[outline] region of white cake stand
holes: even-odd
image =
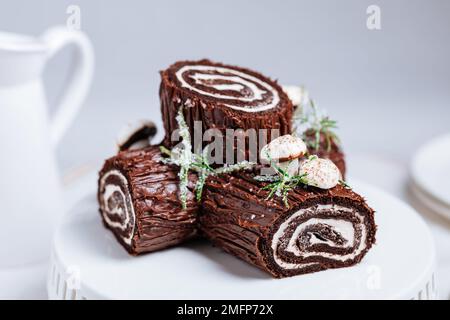
[[[376,221],[378,225],[377,244],[358,265],[350,268],[331,270],[278,280],[203,241],[198,240],[182,246],[138,257],[130,257],[107,229],[102,226],[95,197],[95,184],[89,184],[84,187],[93,192],[77,203],[59,228],[55,236],[47,286],[49,299],[424,299],[433,299],[437,297],[434,272],[435,264],[435,248],[427,226],[415,211],[405,204],[380,190],[360,182],[353,181],[352,185],[356,191],[364,195],[376,211]]]

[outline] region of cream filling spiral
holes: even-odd
[[[187,65],[180,68],[176,73],[176,77],[183,87],[205,96],[209,96],[222,101],[224,105],[230,108],[246,112],[258,112],[268,110],[277,106],[280,102],[280,98],[276,89],[266,82],[256,77],[240,71],[224,67],[201,65]],[[187,77],[191,79],[193,83],[186,80]],[[210,88],[212,91],[207,91],[203,88]]]
[[[353,259],[363,252],[366,247],[367,227],[364,221],[364,217],[355,209],[337,205],[317,205],[313,207],[302,209],[293,214],[285,221],[280,226],[273,236],[271,243],[271,247],[275,263],[280,267],[284,269],[300,269],[318,264],[321,262],[298,262],[286,261],[280,251],[288,254],[298,260],[310,257],[319,257],[338,261],[342,262]],[[320,244],[327,246],[330,250],[337,249],[343,249],[351,253],[342,254],[322,251],[315,251],[311,246]],[[352,222],[343,218],[339,219],[339,213],[349,213],[357,219],[359,223]],[[300,223],[296,221],[306,214],[311,214],[313,211],[313,216]],[[320,229],[325,230],[332,235],[332,239],[326,235],[321,233]],[[299,245],[299,238],[308,239],[306,244]],[[323,218],[328,212],[333,212],[334,215]],[[288,229],[293,233],[288,235]]]
[[[111,170],[101,177],[100,182],[100,189],[102,192],[100,196],[100,203],[101,210],[105,223],[112,229],[117,230],[116,234],[121,237],[124,243],[131,245],[133,234],[134,236],[135,222],[136,218],[131,196],[128,190],[128,182],[125,176],[118,170]],[[120,184],[115,183],[116,179]]]

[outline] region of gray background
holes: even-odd
[[[450,131],[450,0],[349,0],[273,1],[251,0],[206,1],[82,0],[0,0],[0,30],[38,35],[51,25],[66,24],[68,5],[80,5],[82,17],[82,28],[91,38],[96,49],[97,63],[93,87],[84,107],[58,149],[58,160],[65,177],[68,207],[83,193],[72,178],[90,170],[98,170],[102,160],[115,152],[114,142],[117,132],[128,121],[145,118],[161,123],[158,97],[159,71],[179,59],[209,58],[227,63],[253,68],[286,84],[305,84],[318,105],[339,121],[340,133],[349,161],[350,174],[376,185],[413,204],[413,200],[405,194],[410,158],[420,145],[434,136]],[[424,208],[414,205],[426,218],[437,244],[439,286],[442,298],[448,298],[450,293],[450,223],[437,217]],[[45,265],[33,273],[16,277],[0,274],[0,281],[7,279],[16,293],[8,292],[7,298],[45,298]],[[44,75],[53,112],[55,107],[55,98],[62,87],[67,74],[72,52],[68,49],[52,60]],[[366,28],[366,8],[372,4],[380,5],[382,30],[372,32]],[[27,288],[27,293],[20,285],[21,281]]]
[[[199,1],[108,1],[0,0],[0,29],[10,31],[38,35],[49,26],[66,22],[68,5],[75,4],[81,7],[82,28],[92,39],[98,57],[94,85],[83,110],[64,139],[58,155],[62,169],[66,170],[87,162],[98,161],[113,153],[115,136],[120,127],[128,121],[141,118],[150,118],[160,123],[158,91],[159,79],[158,71],[179,59],[194,59],[206,57],[219,61],[250,67],[279,80],[282,84],[304,84],[320,106],[339,121],[341,135],[347,153],[368,152],[393,158],[406,164],[414,150],[431,137],[449,130],[450,110],[449,100],[450,76],[450,1],[443,0],[425,1],[371,1],[361,0],[339,1]],[[67,50],[52,61],[46,72],[46,80],[51,103],[65,80],[71,50]],[[382,30],[371,31],[366,28],[366,9],[371,3],[381,6]]]

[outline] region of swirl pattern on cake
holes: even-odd
[[[271,240],[271,247],[273,260],[280,268],[299,271],[303,269],[320,268],[322,264],[329,263],[335,266],[341,265],[345,266],[346,262],[354,260],[367,249],[367,226],[364,222],[364,216],[358,212],[355,208],[331,204],[325,205],[314,205],[310,207],[301,209],[291,215],[279,225]]]
[[[289,192],[288,208],[278,196],[267,201],[268,191],[262,188],[268,184],[254,180],[254,173],[240,173],[215,177],[208,180],[205,189],[202,213],[199,220],[201,232],[217,246],[278,278],[314,272],[332,268],[347,267],[359,262],[375,242],[376,225],[374,219],[374,212],[361,197],[354,192],[340,185],[328,190],[324,190],[312,187],[297,187]]]
[[[134,233],[135,223],[135,214],[129,189],[127,180],[123,174],[119,171],[114,169],[105,173],[101,178],[99,183],[100,197],[99,195],[100,208],[105,224],[107,224],[110,229],[114,230],[115,234],[123,240],[124,244],[131,245],[131,240]]]
[[[280,101],[278,91],[270,84],[261,79],[250,74],[227,67],[200,65],[185,65],[178,70],[175,74],[182,87],[195,92],[203,96],[214,98],[217,102],[234,109],[246,112],[255,112],[264,111],[276,107]]]
[[[194,132],[194,128],[200,127],[204,132],[208,129],[220,130],[225,137],[227,129],[241,129],[245,131],[249,129],[267,129],[267,141],[271,140],[271,131],[278,131],[278,135],[290,134],[293,110],[293,105],[278,83],[254,71],[248,69],[212,62],[208,60],[200,60],[198,61],[180,61],[161,72],[160,96],[161,100],[161,111],[166,134],[163,144],[170,149],[180,141],[172,141],[172,134],[179,128],[175,118],[181,107],[192,137],[197,136]],[[248,149],[240,150],[248,154]],[[204,141],[203,148],[209,142]],[[224,142],[224,156],[226,146]]]

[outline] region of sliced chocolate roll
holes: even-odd
[[[352,266],[361,260],[375,241],[376,226],[374,220],[374,212],[359,195],[340,185],[326,191],[312,187],[305,188],[299,187],[289,192],[287,208],[278,196],[266,201],[269,191],[261,189],[267,184],[253,180],[254,174],[241,172],[231,175],[216,176],[209,179],[205,187],[203,210],[199,219],[201,232],[217,246],[278,278],[320,271],[327,269]]]
[[[343,179],[346,175],[346,167],[345,156],[340,146],[337,142],[334,137],[327,137],[325,133],[320,133],[319,143],[316,146],[316,138],[314,130],[311,129],[303,133],[303,138],[307,145],[309,153],[313,155],[316,155],[321,158],[325,158],[330,160],[338,167],[341,172]]]
[[[113,232],[118,240],[128,252],[134,255],[159,250],[185,241],[196,234],[196,222],[198,205],[192,192],[188,192],[187,209],[183,210],[179,195],[179,179],[177,175],[179,170],[176,166],[161,163],[162,156],[158,146],[152,146],[144,149],[124,151],[106,161],[99,175],[98,194],[101,215],[104,225]],[[195,174],[190,174],[191,191],[196,181]]]
[[[208,60],[199,61],[181,61],[174,64],[166,70],[161,72],[162,79],[160,88],[161,108],[166,135],[164,141],[164,145],[169,148],[175,145],[179,141],[172,141],[171,136],[178,126],[175,118],[179,109],[183,108],[186,122],[191,131],[191,136],[194,137],[194,124],[198,121],[197,128],[201,128],[203,133],[206,129],[214,128],[219,129],[225,139],[227,129],[241,129],[245,131],[249,129],[256,129],[256,135],[260,134],[257,129],[267,129],[266,141],[271,141],[271,129],[279,131],[279,135],[291,133],[291,124],[293,109],[292,103],[277,83],[258,73],[247,69],[212,62]],[[224,160],[226,155],[226,142],[224,142]],[[248,156],[248,150],[244,150]]]

